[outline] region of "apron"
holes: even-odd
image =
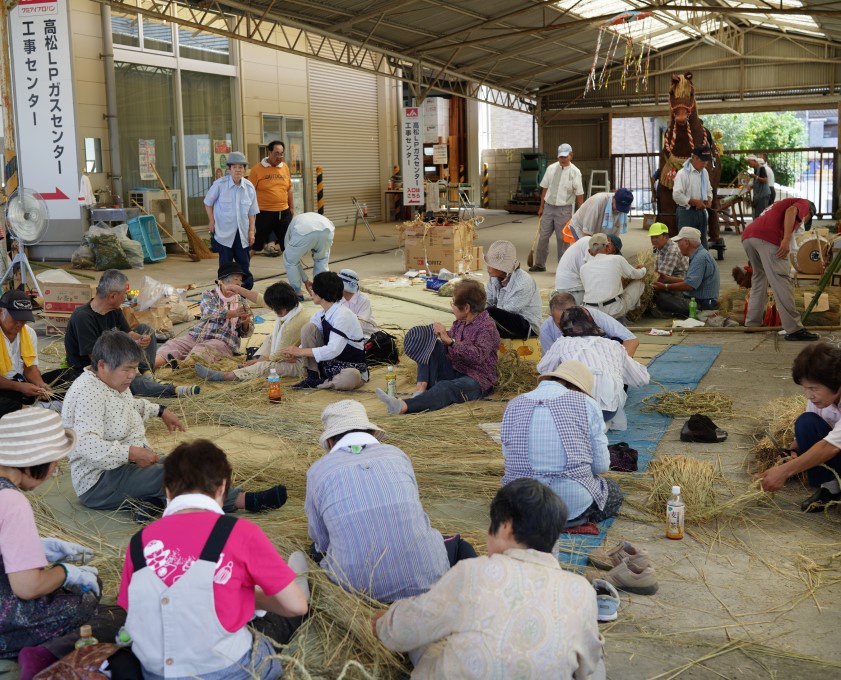
[[[147,564],[142,541],[142,530],[132,537],[129,546],[134,572],[128,591],[129,606],[126,627],[133,639],[132,650],[143,666],[153,676],[168,678],[204,677],[228,669],[225,676],[233,680],[252,677],[246,670],[234,666],[251,652],[253,638],[247,627],[232,633],[224,628],[217,617],[214,596],[214,580],[218,561],[237,519],[220,515],[198,559],[172,586],[167,586]]]
[[[320,378],[327,380],[331,379],[347,368],[355,368],[360,372],[364,380],[368,380],[368,368],[364,348],[357,348],[347,343],[341,353],[335,358],[318,363]],[[363,338],[355,339],[349,338],[341,331],[333,327],[324,316],[321,321],[322,332],[325,345],[329,343],[331,333],[336,333],[350,342],[364,342]]]

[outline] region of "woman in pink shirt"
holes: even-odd
[[[258,629],[269,629],[276,642],[286,643],[308,609],[308,589],[306,583],[306,560],[302,552],[291,555],[289,567],[260,528],[248,521],[224,515],[221,505],[231,484],[232,469],[223,451],[207,440],[179,445],[164,461],[164,486],[169,503],[163,517],[134,535],[128,547],[117,603],[127,610],[126,627],[133,640],[132,651],[142,664],[145,680],[195,678],[205,680],[272,679],[281,676],[280,661],[268,639],[261,637],[256,643],[248,627],[257,609],[266,615],[255,624]]]
[[[841,473],[841,386],[841,348],[826,342],[811,343],[796,357],[792,369],[793,381],[800,385],[808,401],[806,411],[798,417],[794,424],[795,444],[788,452],[790,456],[786,462],[775,466],[758,475],[763,491],[772,492],[782,489],[787,479],[799,473],[805,472],[810,486],[816,489],[815,493],[800,504],[804,512],[821,512],[831,504],[841,503],[841,488],[838,480]]]

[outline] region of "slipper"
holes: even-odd
[[[708,417],[701,414],[694,414],[685,423],[681,431],[680,440],[686,442],[720,443],[726,440],[728,435],[727,431],[717,427],[713,421]]]

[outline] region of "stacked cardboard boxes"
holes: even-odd
[[[87,283],[49,283],[42,284],[43,298],[43,307],[48,335],[62,334],[66,329],[70,316],[76,308],[88,302],[93,297],[94,286]]]
[[[458,274],[483,268],[483,248],[474,246],[473,241],[474,230],[465,223],[458,223],[450,225],[443,225],[424,223],[417,223],[406,228],[404,235],[404,269],[428,269],[435,271],[444,268]]]

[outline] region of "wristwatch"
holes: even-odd
[[[450,345],[448,346],[451,347],[451,348],[455,346],[456,342],[455,338],[451,338],[452,341]]]
[[[162,404],[160,406],[159,404],[158,417],[162,417],[165,410],[166,410],[166,406]]]

